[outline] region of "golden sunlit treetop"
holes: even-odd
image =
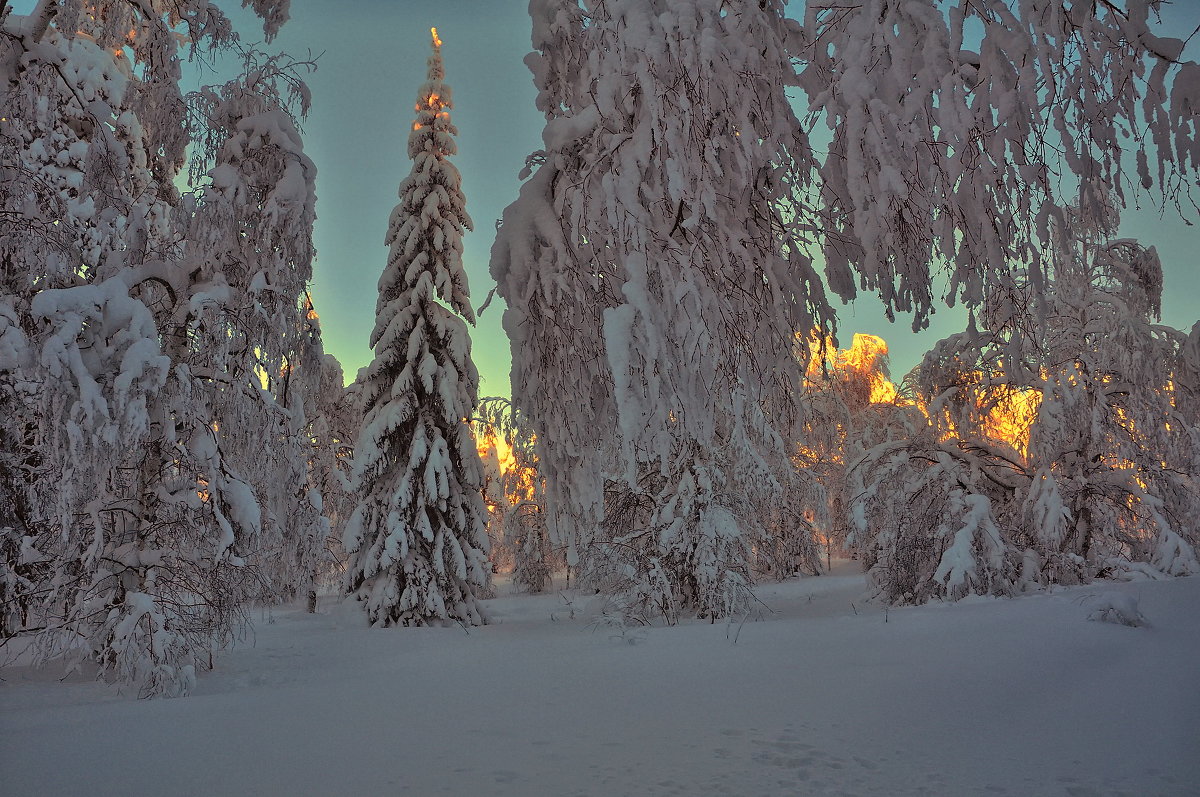
[[[502,486],[504,497],[512,507],[524,502],[533,500],[537,491],[536,486],[538,475],[536,464],[525,464],[519,461],[511,444],[492,427],[475,429],[477,449],[481,459],[486,461],[494,457],[503,481]],[[489,505],[489,511],[494,511],[495,507]]]
[[[889,352],[887,342],[878,336],[855,332],[850,349],[838,352],[838,363],[843,369],[858,372],[869,376],[871,391],[869,401],[873,403],[894,403],[897,399],[897,391],[892,381],[884,374],[883,367]]]
[[[820,331],[814,329],[809,335],[811,353],[807,371],[809,380],[820,381],[823,373],[853,374],[865,379],[870,389],[868,401],[872,404],[910,404],[909,400],[899,395],[896,387],[884,371],[888,350],[886,340],[874,335],[855,332],[850,348],[837,350],[830,337],[822,337]],[[980,413],[978,432],[991,441],[1008,445],[1023,459],[1027,456],[1030,430],[1037,417],[1041,401],[1041,393],[1034,388],[1014,389],[1003,386],[996,386],[973,396]],[[952,417],[940,418],[944,440],[956,439],[960,434]],[[917,409],[929,418],[929,408],[918,403]],[[976,384],[984,379],[982,372],[974,372]]]
[[[426,93],[419,97],[414,109],[420,114],[425,111],[430,111],[436,117],[448,120],[449,114],[445,109],[449,107],[449,102],[437,91],[432,88],[439,85],[443,75],[440,47],[443,43],[438,35],[436,26],[430,28],[433,51],[428,63],[430,70],[428,74],[429,83],[423,89]],[[419,131],[433,120],[419,117],[412,125],[412,131]]]
[[[810,356],[807,371],[809,379],[817,379],[824,369],[829,368],[836,372],[861,374],[866,377],[870,385],[870,403],[895,403],[898,399],[897,389],[884,372],[889,347],[885,340],[878,336],[862,333],[854,333],[851,347],[847,349],[837,349],[831,337],[823,335],[815,328],[810,334]]]

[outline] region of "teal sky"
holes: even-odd
[[[387,258],[383,240],[399,184],[410,168],[405,149],[418,87],[424,81],[430,26],[437,26],[454,101],[452,118],[459,131],[456,163],[476,230],[464,239],[464,259],[476,308],[493,286],[487,270],[497,219],[519,190],[517,175],[529,153],[541,147],[542,116],[534,107],[535,90],[523,59],[530,49],[530,23],[525,0],[292,0],[292,19],[266,50],[284,50],[301,59],[309,52],[318,57],[318,70],[307,77],[313,96],[313,109],[304,129],[306,151],[318,166],[314,297],[322,322],[326,348],[342,362],[348,380],[372,358],[367,342],[374,320],[377,280]],[[1200,317],[1200,277],[1195,266],[1200,233],[1176,217],[1129,210],[1122,233],[1158,247],[1165,271],[1163,322],[1187,329]],[[877,299],[866,296],[839,311],[844,345],[854,332],[869,332],[887,339],[892,353],[892,372],[897,378],[912,368],[935,340],[963,328],[966,316],[958,309],[940,308],[929,330],[913,335],[906,317],[889,324]],[[473,334],[474,357],[481,376],[480,396],[508,394],[509,347],[500,322],[503,306],[497,298],[482,316]],[[1167,34],[1186,35],[1200,23],[1200,0],[1184,0],[1167,9]],[[221,3],[247,42],[261,40],[261,29],[233,2]],[[33,2],[15,2],[17,13],[26,13]],[[1197,44],[1193,42],[1184,57],[1196,58]],[[220,77],[208,74],[199,79],[215,83]],[[793,0],[794,14],[804,6]]]

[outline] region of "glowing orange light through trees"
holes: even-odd
[[[837,364],[845,370],[867,375],[870,386],[870,403],[895,403],[898,394],[894,383],[884,375],[882,365],[888,354],[888,344],[880,337],[868,334],[855,333],[849,349],[837,353]]]
[[[494,453],[502,474],[507,472],[515,467],[515,458],[511,446],[499,435],[489,429],[477,437],[477,449],[481,458],[486,460]]]
[[[981,432],[987,437],[994,441],[1006,444],[1015,450],[1024,460],[1027,456],[1030,430],[1037,416],[1041,401],[1041,395],[1039,391],[1031,389],[1009,391],[989,408],[981,425]]]
[[[888,353],[887,341],[875,335],[855,333],[850,348],[837,350],[830,339],[814,329],[809,336],[811,352],[806,376],[813,384],[821,384],[829,378],[836,382],[847,378],[863,380],[868,391],[867,399],[870,404],[887,404],[908,405],[909,401],[899,395],[896,385],[885,375],[884,366]],[[983,392],[977,392],[974,399],[981,415],[977,432],[991,441],[1011,447],[1023,460],[1027,455],[1030,429],[1037,417],[1041,396],[1037,389],[1014,389],[999,386]],[[952,419],[943,418],[946,440],[959,436]],[[984,382],[982,372],[970,373],[970,384],[965,390],[977,388]],[[815,452],[803,449],[798,452],[800,460],[817,460]],[[919,406],[920,411],[928,418],[928,407]]]
[[[537,471],[535,465],[524,466],[519,461],[513,449],[503,437],[490,428],[481,433],[477,432],[477,449],[482,460],[486,461],[494,457],[504,481],[504,496],[510,505],[515,506],[523,502],[533,500],[536,490]]]
[[[887,342],[875,335],[855,333],[848,349],[835,349],[831,338],[822,336],[818,330],[813,330],[809,337],[810,343],[810,356],[806,375],[810,381],[819,382],[826,371],[832,376],[849,375],[866,377],[869,387],[869,403],[895,403],[898,398],[898,392],[893,382],[884,374],[883,366],[888,354]]]

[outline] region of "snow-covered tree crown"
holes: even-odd
[[[1104,215],[1111,200],[1123,207],[1139,190],[1163,209],[1193,210],[1198,157],[1196,85],[1200,85],[1200,63],[1180,60],[1187,41],[1157,34],[1162,0],[1089,1],[1077,0],[904,0],[872,0],[850,4],[810,0],[795,42],[800,61],[799,83],[808,96],[811,120],[824,119],[834,137],[819,167],[819,213],[828,285],[839,297],[852,298],[859,288],[878,292],[890,311],[912,312],[915,329],[924,326],[937,300],[934,276],[939,270],[949,281],[948,299],[979,305],[1010,279],[1009,265],[1030,263],[1030,276],[1040,291],[1063,207],[1076,202],[1085,216]]]
[[[40,572],[22,580],[20,599],[44,634],[37,640],[40,660],[91,661],[101,676],[137,685],[140,695],[183,694],[214,652],[236,636],[248,603],[280,600],[313,574],[329,524],[320,517],[320,497],[303,488],[311,444],[296,368],[320,361],[319,343],[307,337],[301,303],[311,271],[316,169],[304,152],[297,128],[309,95],[290,58],[243,51],[244,71],[224,86],[184,95],[180,86],[182,57],[227,52],[238,40],[228,20],[210,0],[40,0],[27,18],[0,11],[0,341],[0,506],[20,505],[0,522],[0,535],[37,551]],[[254,2],[268,39],[287,15],[288,0]],[[11,583],[12,566],[23,566],[11,556],[0,560],[0,583]],[[190,149],[194,169],[183,172]]]

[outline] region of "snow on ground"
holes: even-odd
[[[698,622],[625,632],[589,624],[587,596],[506,596],[487,602],[495,624],[478,629],[368,629],[356,605],[328,600],[316,616],[291,607],[259,618],[247,643],[223,656],[188,699],[140,701],[78,676],[60,683],[53,672],[8,666],[0,674],[0,789],[3,795],[768,795],[1200,795],[1200,578],[1084,587],[1014,599],[890,609],[862,603],[863,579],[845,568],[838,574],[761,586],[759,596],[768,607],[739,626]],[[1086,620],[1097,603],[1132,595],[1149,624],[1140,628]]]

